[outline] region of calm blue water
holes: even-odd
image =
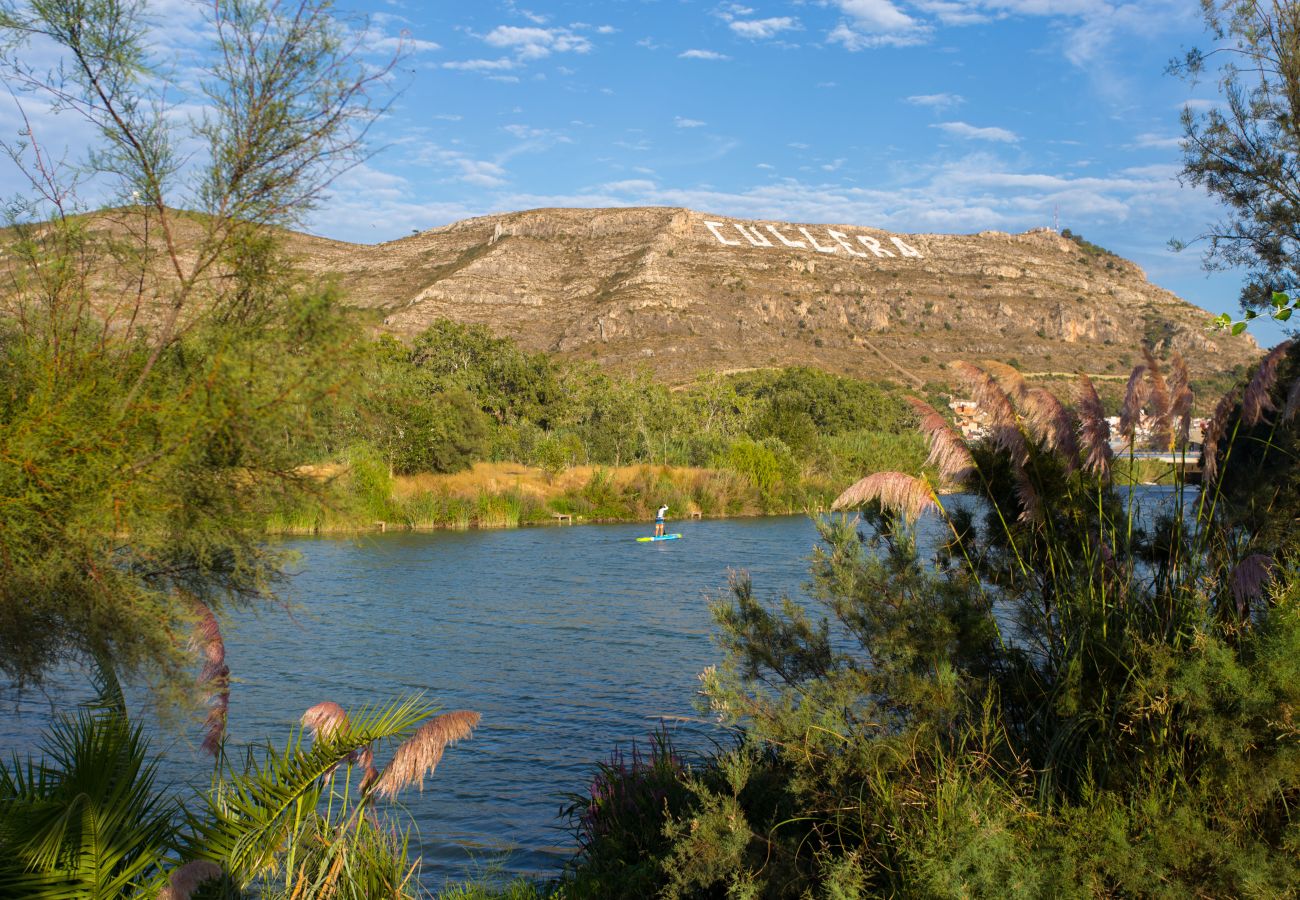
[[[707,599],[725,594],[730,570],[748,571],[761,598],[800,593],[817,535],[813,521],[800,517],[672,522],[685,539],[651,544],[634,542],[650,525],[619,525],[375,535],[359,540],[317,538],[289,542],[301,556],[288,593],[296,609],[239,617],[225,629],[233,681],[229,738],[236,744],[271,738],[280,743],[305,709],[325,699],[352,707],[422,691],[448,709],[476,709],[484,718],[473,739],[450,749],[423,794],[409,793],[403,798],[423,854],[427,885],[482,875],[552,874],[571,853],[572,841],[557,815],[566,794],[585,793],[595,764],[616,746],[644,740],[662,718],[693,717],[698,672],[717,660]],[[32,751],[51,706],[30,693],[21,703],[0,687],[0,753]],[[166,754],[162,774],[174,784],[206,784],[210,765],[194,751],[200,734],[154,727],[155,747]],[[700,748],[729,736],[708,724],[675,723],[682,743]],[[69,679],[49,700],[62,705],[85,695],[84,680]],[[920,527],[923,545],[935,543],[939,521],[928,517]],[[1145,500],[1168,500],[1157,488]]]
[[[685,539],[653,544],[636,543],[649,525],[552,527],[513,530],[373,535],[360,540],[319,538],[289,543],[302,556],[289,591],[297,609],[238,618],[226,628],[228,660],[234,679],[230,707],[230,738],[237,743],[271,737],[280,742],[305,709],[325,699],[350,707],[421,691],[448,708],[481,711],[484,720],[473,739],[450,749],[422,795],[411,791],[404,799],[423,851],[428,885],[479,874],[554,873],[570,854],[571,839],[557,815],[567,793],[584,793],[595,763],[617,746],[644,740],[662,717],[693,717],[698,672],[719,658],[712,644],[708,598],[726,593],[730,569],[749,571],[760,597],[799,592],[817,536],[813,523],[804,517],[672,522]],[[11,696],[0,707],[0,750],[32,750],[50,709],[38,696],[16,705]],[[159,730],[154,745],[167,752],[164,775],[175,782],[205,783],[209,766],[194,753],[198,730],[180,736]],[[680,725],[685,742],[701,746],[728,736],[709,725]]]

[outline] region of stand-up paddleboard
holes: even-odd
[[[652,542],[679,539],[683,537],[680,533],[657,536],[640,537],[635,539],[639,542]]]

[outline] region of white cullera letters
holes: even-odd
[[[756,228],[752,228],[752,232],[742,225],[737,223],[733,226],[748,240],[750,244],[756,247],[772,247],[773,243]]]
[[[827,229],[828,235],[840,245],[849,255],[859,257],[865,257],[866,254],[858,251],[853,248],[848,239],[848,235],[831,229]]]
[[[835,253],[836,249],[834,246],[824,247],[818,244],[806,228],[800,227],[799,230],[808,241],[811,247],[817,251],[823,253]]]
[[[923,258],[921,253],[907,244],[897,237],[891,237],[891,241],[899,250],[904,257],[917,258]]]
[[[811,250],[823,254],[835,254],[842,250],[846,255],[861,259],[924,259],[923,253],[896,236],[887,236],[894,249],[886,249],[884,237],[847,233],[825,227],[828,243],[823,244],[807,227],[790,225],[780,227],[796,229],[805,240],[795,239],[787,235],[777,225],[733,222],[703,221],[704,225],[718,242],[724,246],[778,249],[782,247],[801,250]],[[728,236],[731,232],[723,232],[729,226],[745,240],[736,240]],[[780,244],[774,243],[768,234]]]
[[[882,248],[878,240],[873,237],[862,235],[858,235],[859,242],[868,248],[877,257],[894,258],[894,254]]]
[[[729,240],[723,236],[720,229],[724,227],[725,223],[706,221],[704,224],[719,242],[728,246],[741,246],[741,242]]]
[[[768,225],[767,229],[782,242],[785,246],[793,248],[802,249],[807,248],[803,241],[793,241],[787,238],[773,225]]]

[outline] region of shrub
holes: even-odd
[[[1285,347],[1259,365],[1238,404],[1222,403],[1202,458],[1206,478],[1199,492],[1179,479],[1162,509],[1143,510],[1137,495],[1111,482],[1110,432],[1091,382],[1079,384],[1077,411],[1028,386],[1008,367],[956,366],[991,423],[987,440],[967,445],[934,410],[918,406],[937,476],[966,486],[975,496],[944,509],[929,480],[893,471],[871,474],[840,495],[839,506],[863,509],[861,520],[820,522],[823,545],[814,555],[809,598],[764,604],[743,575],[713,608],[724,660],[701,676],[707,712],[744,729],[742,746],[715,754],[679,779],[689,791],[663,812],[666,844],[640,843],[639,873],[657,872],[656,896],[1283,896],[1300,883],[1300,728],[1293,723],[1300,696],[1300,548],[1295,528],[1272,527],[1264,512],[1295,516],[1289,474],[1300,373]],[[1176,357],[1164,365],[1150,358],[1125,397],[1122,438],[1129,439],[1139,416],[1170,424],[1169,441],[1176,444],[1191,402],[1185,368]],[[947,535],[930,561],[919,556],[915,523],[924,514]],[[616,831],[583,850],[585,861],[627,846],[632,836]],[[650,829],[643,816],[625,826],[641,835]]]

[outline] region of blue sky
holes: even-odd
[[[395,0],[364,7],[379,31],[408,38],[400,99],[375,133],[381,152],[337,186],[334,202],[311,222],[320,234],[367,243],[473,215],[542,206],[681,205],[725,215],[867,225],[902,232],[1017,231],[1058,222],[1142,265],[1154,281],[1213,311],[1234,310],[1239,275],[1205,276],[1197,245],[1178,255],[1167,250],[1169,238],[1193,239],[1221,213],[1210,198],[1178,184],[1180,112],[1185,104],[1201,110],[1218,101],[1213,82],[1192,85],[1164,73],[1170,58],[1208,41],[1194,0],[756,0],[742,3],[705,0],[485,0],[420,4]]]
[[[544,206],[680,205],[729,216],[874,226],[897,232],[1019,231],[1058,222],[1142,265],[1152,280],[1215,312],[1235,309],[1239,274],[1205,276],[1198,244],[1178,255],[1166,249],[1169,238],[1193,239],[1222,212],[1211,199],[1177,182],[1181,108],[1205,109],[1218,100],[1213,81],[1192,85],[1164,73],[1170,58],[1209,42],[1193,0],[555,0],[342,0],[342,6],[371,20],[367,43],[378,58],[401,38],[408,49],[394,80],[403,91],[373,133],[376,155],[336,183],[329,201],[308,223],[317,234],[372,243],[475,215]],[[163,44],[189,45],[199,33],[189,0],[161,0]],[[1278,332],[1251,328],[1265,344]]]

